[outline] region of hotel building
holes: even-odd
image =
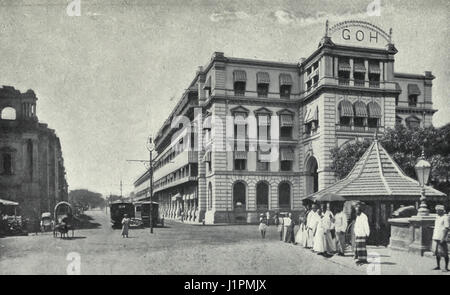
[[[369,23],[358,21],[346,21],[327,28],[318,47],[309,57],[290,63],[229,57],[220,52],[215,52],[206,66],[200,67],[188,88],[155,137],[156,159],[153,166],[153,200],[160,203],[160,213],[167,218],[180,218],[181,212],[186,221],[212,223],[256,223],[259,214],[266,211],[299,212],[302,208],[302,198],[334,183],[336,179],[331,168],[330,150],[347,142],[364,138],[373,138],[375,132],[381,132],[398,124],[404,124],[411,128],[432,125],[432,81],[435,77],[428,71],[423,74],[407,74],[394,72],[394,64],[397,50],[392,42],[392,31],[388,33]],[[278,148],[277,158],[268,162],[264,157],[265,151],[259,148],[262,133]],[[149,172],[139,176],[135,183],[135,192],[137,199],[147,198],[149,186]],[[252,117],[257,123],[256,133],[248,129]],[[228,118],[234,118],[231,124],[224,124]],[[190,123],[192,132],[185,132]],[[177,116],[183,116],[184,120],[177,121]],[[245,149],[237,149],[238,144]]]

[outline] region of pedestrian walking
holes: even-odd
[[[325,225],[323,222],[324,216],[321,212],[321,211],[320,207],[316,212],[317,216],[321,219],[317,223],[315,227],[313,245],[313,251],[317,253],[318,255],[322,255],[325,256],[326,248],[326,238],[325,236],[326,230],[324,226]]]
[[[268,220],[266,216],[263,214],[261,214],[260,217],[259,230],[263,239],[265,239],[266,232]]]
[[[435,207],[437,215],[434,225],[434,229],[432,238],[433,242],[433,250],[436,257],[437,266],[432,270],[440,270],[440,265],[441,257],[444,257],[445,262],[445,266],[444,273],[449,271],[448,267],[449,259],[448,251],[447,238],[449,227],[449,222],[448,215],[445,214],[445,207],[442,205],[438,205]]]
[[[335,216],[335,225],[336,241],[336,245],[337,251],[339,256],[344,256],[345,254],[345,234],[347,227],[347,217],[343,211],[343,205],[341,209]]]
[[[124,216],[121,223],[122,223],[122,229],[121,233],[123,239],[125,237],[128,238],[128,234],[130,219],[127,214],[124,214]]]
[[[335,253],[336,252],[335,231],[334,219],[334,215],[331,210],[330,203],[327,203],[326,208],[326,210],[324,214],[324,218],[322,222],[324,223],[325,236],[326,240],[326,252],[331,255]]]
[[[303,215],[299,215],[299,228],[295,236],[295,243],[300,245],[303,246],[305,245],[307,238],[307,233],[305,225],[305,216]]]
[[[370,229],[367,216],[362,212],[361,203],[357,203],[355,207],[356,218],[354,226],[355,240],[355,255],[356,263],[359,265],[367,263],[367,250],[366,246],[367,240],[370,234]]]

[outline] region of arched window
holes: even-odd
[[[245,211],[246,205],[246,187],[244,183],[239,181],[240,182],[236,182],[233,186],[233,208],[236,209],[244,209]]]
[[[256,187],[256,202],[257,210],[268,210],[269,192],[269,186],[267,183],[263,182],[259,182]]]
[[[16,110],[14,108],[10,107],[6,107],[1,111],[1,115],[0,118],[3,120],[16,120]]]
[[[318,191],[318,165],[317,161],[315,157],[310,157],[307,162],[306,167],[306,191],[307,195],[311,194]]]
[[[291,207],[291,188],[290,184],[286,182],[281,182],[278,188],[279,204],[279,208],[282,209],[290,209]]]
[[[212,186],[211,182],[209,182],[208,187],[208,196],[207,194],[208,199],[207,203],[208,205],[208,209],[212,209]]]

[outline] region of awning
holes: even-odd
[[[280,151],[280,157],[281,161],[294,161],[294,153],[292,149],[288,148],[282,148]]]
[[[268,115],[262,114],[258,114],[258,125],[261,126],[270,126],[270,116]]]
[[[245,82],[247,81],[246,72],[242,70],[235,70],[233,73],[234,82]]]
[[[179,193],[175,194],[177,195],[172,196],[171,200],[174,201],[180,198],[182,198],[181,194]]]
[[[286,114],[282,114],[280,117],[280,127],[292,127],[294,124],[293,120],[293,116],[291,115]]]
[[[382,73],[381,72],[379,63],[370,63],[369,66],[369,73],[378,74]]]
[[[420,95],[421,93],[421,92],[417,84],[408,84],[408,95]]]
[[[237,159],[247,159],[247,151],[235,151],[234,154],[234,158]]]
[[[211,162],[211,151],[206,151],[202,159],[203,162]]]
[[[257,75],[257,83],[260,84],[269,84],[270,82],[270,80],[269,73],[265,72],[258,72]]]
[[[381,118],[382,116],[381,112],[381,108],[378,104],[374,102],[370,102],[368,105],[368,117],[373,118]]]
[[[365,73],[366,71],[366,69],[364,63],[354,63],[354,72],[358,72]]]
[[[354,112],[356,117],[368,117],[367,110],[367,108],[363,101],[358,101],[354,103]]]
[[[352,117],[354,116],[353,107],[351,103],[347,100],[343,99],[339,104],[340,117]]]
[[[7,200],[1,199],[0,200],[0,204],[10,206],[18,206],[19,204],[19,203]]]
[[[206,82],[203,87],[203,89],[211,89],[211,75],[206,81]]]
[[[318,121],[318,106],[310,106],[307,111],[304,122],[306,124],[312,121]]]
[[[350,60],[344,59],[345,60],[339,59],[338,64],[338,70],[341,71],[351,71],[351,69],[349,61]]]
[[[270,158],[269,156],[271,153],[270,149],[269,151],[258,151],[258,156],[257,156],[259,161],[266,162],[270,162]]]
[[[282,73],[281,73],[279,77],[280,86],[285,85],[291,85],[293,84],[291,75],[290,74]]]

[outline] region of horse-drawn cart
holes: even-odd
[[[59,232],[61,238],[69,237],[69,231],[71,231],[71,237],[74,237],[74,222],[73,209],[70,203],[62,201],[56,204],[54,211],[54,224],[53,233],[54,237],[57,237]]]

